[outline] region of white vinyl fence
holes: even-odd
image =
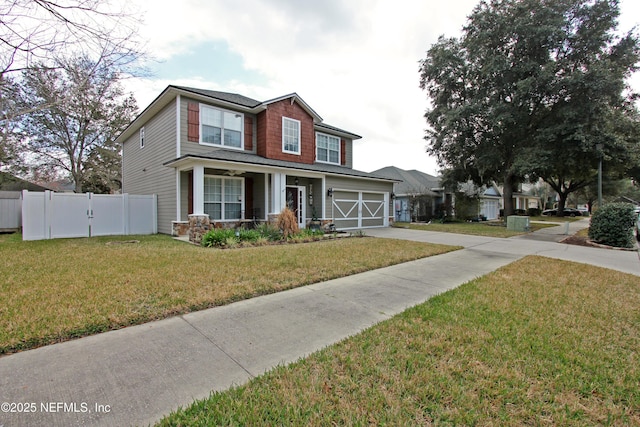
[[[13,231],[18,230],[21,226],[21,207],[22,203],[21,194],[19,191],[0,191],[0,231]]]
[[[22,215],[23,240],[33,240],[110,235],[157,234],[157,195],[101,195],[90,193],[77,194],[73,193],[57,193],[49,191],[41,192],[31,192],[23,190]]]

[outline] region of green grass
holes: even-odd
[[[434,222],[430,224],[422,223],[418,223],[396,222],[393,226],[401,228],[407,228],[419,230],[474,235],[491,237],[506,238],[524,234],[526,233],[507,230],[506,226],[495,222],[458,222],[444,223]],[[556,224],[548,224],[530,223],[531,231],[535,231],[543,228],[556,226]]]
[[[211,396],[171,415],[160,422],[161,426],[256,425],[473,425],[494,426],[551,425],[575,426],[594,425],[640,425],[640,281],[638,277],[596,267],[539,257],[528,257],[434,298],[374,327],[286,367],[279,367],[241,386]]]
[[[25,349],[223,304],[238,300],[335,278],[450,251],[455,247],[387,239],[359,238],[338,239],[312,243],[282,245],[226,250],[204,248],[177,241],[167,236],[115,236],[84,239],[64,239],[22,242],[20,235],[0,235],[0,270],[2,274],[0,285],[0,354]],[[135,238],[139,243],[121,243]]]

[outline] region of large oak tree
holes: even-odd
[[[600,156],[628,160],[637,140],[634,108],[624,80],[636,69],[639,57],[638,39],[632,33],[616,36],[618,0],[492,0],[481,2],[474,8],[460,38],[441,38],[429,50],[420,67],[420,84],[430,97],[431,105],[425,114],[429,127],[425,138],[429,141],[428,152],[436,156],[441,167],[453,169],[460,178],[471,178],[479,184],[494,180],[503,184],[505,216],[513,213],[512,192],[523,179],[541,177],[559,191],[561,208],[567,195],[590,181]]]

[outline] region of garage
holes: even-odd
[[[388,193],[380,192],[341,190],[334,189],[332,199],[332,217],[334,221],[336,229],[340,230],[366,228],[381,227],[388,225]]]

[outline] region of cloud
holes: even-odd
[[[184,69],[182,76],[171,80],[159,78],[145,83],[136,92],[142,108],[163,90],[166,84],[180,84],[240,93],[253,98],[266,100],[295,91],[319,113],[327,123],[362,135],[355,148],[355,167],[367,171],[391,165],[433,173],[437,170],[434,160],[426,155],[423,137],[426,124],[423,115],[427,105],[426,95],[419,88],[418,62],[440,34],[458,37],[477,0],[402,2],[386,0],[327,0],[320,2],[302,2],[298,0],[184,0],[178,3],[167,0],[156,0],[148,7],[141,35],[148,40],[152,53],[169,62],[179,57],[184,63],[174,64],[174,69]],[[212,55],[216,58],[238,57],[222,65],[230,67],[225,75],[218,70],[205,71]],[[224,54],[202,48],[213,43],[228,49]],[[634,0],[623,0],[622,7],[635,5]],[[236,74],[237,79],[227,77]]]

